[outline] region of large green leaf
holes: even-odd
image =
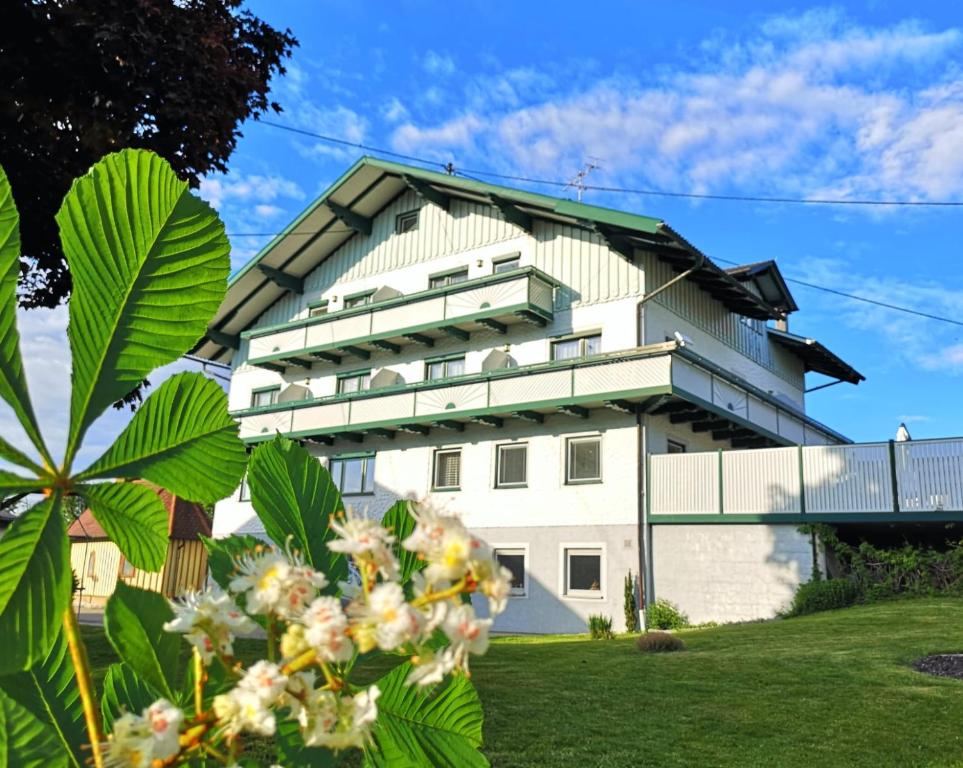
[[[53,463],[41,437],[29,396],[22,363],[16,319],[17,298],[16,293],[20,261],[19,215],[13,197],[11,188],[4,170],[0,166],[0,396],[12,407],[25,431],[49,465]]]
[[[0,470],[0,498],[19,493],[28,493],[42,489],[44,486],[44,482],[35,478],[26,478],[4,470]]]
[[[60,768],[67,764],[67,758],[51,729],[29,711],[2,691],[0,691],[0,768]]]
[[[365,765],[369,768],[388,766],[392,768],[479,768],[490,764],[478,749],[482,742],[483,711],[477,693],[469,680],[463,676],[452,677],[444,684],[427,693],[414,686],[406,686],[404,682],[412,668],[409,662],[391,671],[377,682],[381,695],[377,702],[378,718],[373,729],[374,743],[365,753]]]
[[[407,584],[414,573],[426,567],[427,561],[419,557],[418,553],[405,549],[401,543],[412,534],[416,526],[416,521],[410,511],[410,502],[402,500],[395,503],[385,514],[382,519],[382,526],[392,532],[396,539],[393,548],[400,567],[400,574],[399,579],[402,584]]]
[[[298,768],[334,768],[342,763],[348,752],[335,753],[325,748],[311,747],[305,747],[298,723],[291,720],[280,720],[277,725],[277,730],[274,739],[278,749],[279,764],[290,766],[298,766]]]
[[[105,633],[122,661],[128,665],[148,685],[170,700],[174,701],[178,678],[180,635],[164,632],[163,624],[173,618],[173,612],[165,598],[160,593],[140,589],[118,582],[105,610],[104,619]]]
[[[63,612],[69,607],[71,582],[68,543],[64,528],[61,497],[58,493],[38,504],[16,519],[0,539],[0,638],[3,638],[0,655],[0,676],[27,669],[46,657],[58,636]]]
[[[74,768],[84,768],[86,755],[82,747],[88,740],[76,677],[66,640],[61,632],[47,657],[27,671],[0,678],[0,689],[42,722],[49,726],[57,737],[70,765]]]
[[[221,221],[207,203],[192,195],[167,162],[152,152],[128,149],[107,156],[72,184],[56,217],[73,284],[68,335],[73,361],[71,416],[65,460],[70,463],[88,426],[112,403],[130,392],[151,370],[181,357],[203,334],[226,291],[230,247]]]
[[[8,461],[30,470],[38,475],[44,474],[44,469],[17,448],[0,436],[0,458],[4,459]]]
[[[139,714],[161,696],[145,682],[127,664],[111,664],[104,679],[101,706],[105,730],[110,730],[115,720],[126,712]]]
[[[247,461],[247,451],[238,436],[238,424],[228,413],[226,393],[216,382],[199,373],[182,373],[168,379],[148,397],[113,446],[87,470],[80,475],[80,479],[111,477],[145,478],[183,498],[203,503],[213,503],[231,494],[238,486]]]
[[[280,436],[255,448],[249,461],[248,480],[252,503],[269,537],[283,548],[289,536],[293,537],[293,545],[302,552],[309,563],[327,575],[332,586],[347,578],[347,563],[344,557],[329,550],[326,544],[334,535],[329,526],[330,517],[343,511],[341,496],[328,473],[316,458],[295,442]]]
[[[168,511],[157,492],[148,485],[126,482],[116,482],[78,486],[78,492],[87,502],[94,516],[111,540],[115,542],[127,560],[136,567],[149,571],[158,571],[163,567],[168,550],[169,518]]]

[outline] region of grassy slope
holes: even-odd
[[[604,642],[575,637],[497,639],[486,657],[473,661],[473,672],[486,710],[486,751],[494,766],[864,766],[963,765],[963,682],[921,676],[908,666],[913,659],[931,653],[963,650],[963,600],[943,599],[893,602],[790,620],[683,632],[689,650],[676,654],[648,655],[637,653],[630,637]],[[101,638],[90,633],[93,664],[105,661]]]

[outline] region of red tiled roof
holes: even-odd
[[[195,539],[198,535],[211,536],[211,523],[202,505],[184,500],[171,494],[164,489],[154,488],[168,512],[168,524],[169,538],[177,540],[188,539]],[[106,532],[94,517],[90,509],[86,509],[68,528],[68,536],[73,539],[108,539]]]

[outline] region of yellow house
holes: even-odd
[[[168,597],[175,597],[189,590],[199,590],[205,586],[207,575],[207,557],[205,548],[198,536],[211,536],[211,523],[202,506],[179,498],[161,489],[156,489],[168,512],[169,539],[167,556],[163,568],[157,572],[148,572],[134,567],[121,553],[118,547],[110,540],[89,509],[85,510],[69,527],[68,532],[71,542],[71,566],[79,585],[79,599],[82,606],[103,605],[113,592],[117,581],[121,580],[129,585],[160,592]]]

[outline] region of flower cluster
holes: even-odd
[[[412,665],[406,684],[424,686],[440,683],[449,673],[469,673],[469,656],[486,652],[493,617],[505,609],[512,576],[457,518],[411,504],[414,529],[402,542],[376,521],[348,512],[330,525],[335,535],[327,547],[350,558],[360,578],[361,585],[334,585],[289,545],[284,551],[263,544],[239,557],[226,592],[216,588],[172,602],[175,618],[164,626],[168,631],[182,633],[195,649],[199,665],[223,664],[231,684],[215,696],[208,712],[196,712],[189,718],[162,699],[139,717],[127,713],[117,721],[108,748],[112,765],[137,766],[166,761],[178,752],[178,730],[182,722],[191,734],[203,732],[227,744],[229,755],[243,734],[272,737],[282,719],[297,722],[304,744],[336,750],[365,747],[378,714],[379,687],[357,687],[348,679],[359,655],[376,650],[407,656]],[[268,657],[244,669],[233,657],[234,637],[257,629],[253,616],[268,630]],[[416,554],[419,567],[403,585],[397,553],[403,549]],[[487,598],[489,617],[479,617],[465,595],[480,594]],[[204,702],[200,688],[194,701]],[[201,687],[206,676],[198,674]]]

